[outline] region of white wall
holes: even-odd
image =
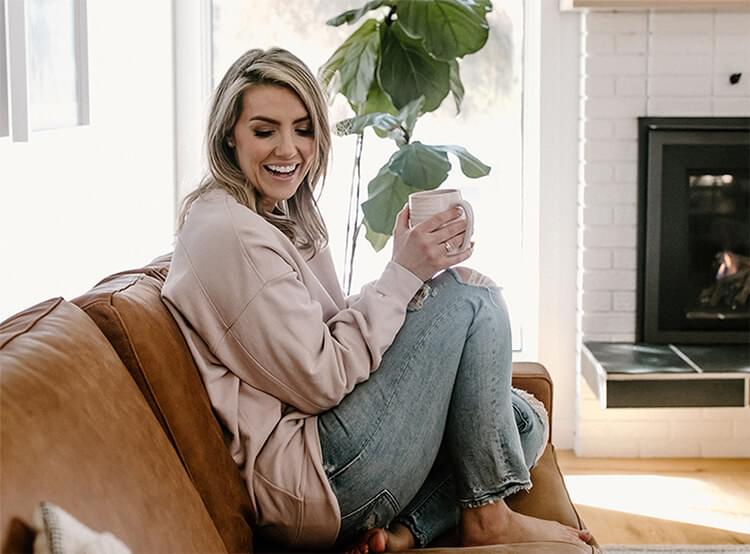
[[[579,237],[578,326],[580,340],[634,341],[635,335],[637,160],[637,116],[750,116],[750,14],[713,11],[684,13],[639,11],[618,13],[592,12],[584,16],[581,61],[581,112]],[[586,383],[579,378],[579,409],[575,447],[578,455],[609,456],[750,456],[746,429],[750,427],[750,408],[674,409],[602,409]],[[743,72],[740,84],[730,85],[729,74]]]
[[[576,269],[577,137],[579,91],[580,14],[576,12],[560,12],[558,0],[544,0],[541,4],[541,57],[539,91],[540,166],[539,185],[539,327],[538,360],[548,368],[554,384],[553,439],[558,448],[572,448],[575,424],[576,372]]]
[[[142,264],[172,248],[174,173],[172,6],[170,0],[115,2],[93,0],[88,2],[88,35],[91,115],[89,126],[32,133],[28,143],[13,143],[7,138],[0,138],[0,320],[33,304],[53,296],[73,298],[110,273]]]

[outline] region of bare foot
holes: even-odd
[[[588,530],[580,530],[563,525],[557,522],[545,520],[513,512],[503,501],[473,509],[464,510],[462,516],[462,546],[468,546],[519,543],[541,540],[558,540],[576,543],[586,543],[592,538]]]
[[[362,554],[392,552],[400,552],[414,547],[415,543],[413,536],[408,528],[400,524],[394,524],[389,530],[378,528],[369,530],[364,533],[357,544],[346,551],[346,554]]]

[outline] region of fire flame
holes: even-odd
[[[721,260],[719,268],[717,272],[716,279],[719,280],[735,275],[738,271],[738,265],[736,257],[733,253],[725,251],[720,254],[720,260]]]

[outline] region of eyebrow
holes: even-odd
[[[280,122],[274,119],[268,117],[262,116],[255,116],[248,121],[260,121],[267,122],[273,124],[280,125]],[[310,116],[304,116],[293,121],[293,124],[296,124],[311,120]]]

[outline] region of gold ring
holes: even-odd
[[[447,241],[443,243],[446,253],[449,254],[452,252],[453,248],[453,246]]]

